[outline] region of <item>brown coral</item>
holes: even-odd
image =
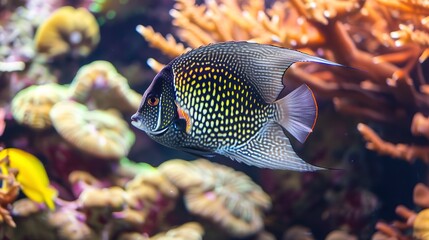
[[[204,234],[204,230],[200,224],[195,222],[191,222],[182,225],[178,227],[174,228],[163,233],[160,233],[150,238],[150,240],[173,240],[171,239],[178,240],[201,240]]]
[[[53,105],[62,100],[66,99],[68,96],[68,91],[66,87],[53,83],[42,85],[34,85],[20,91],[13,99],[11,105],[11,110],[14,118],[18,123],[23,124],[35,129],[45,129],[51,126],[51,120],[49,116],[50,111]]]
[[[271,204],[270,198],[246,175],[240,172],[237,172],[230,168],[210,162],[203,159],[190,162],[182,160],[173,160],[163,163],[159,168],[170,180],[174,184],[184,191],[185,202],[188,210],[194,214],[210,219],[218,224],[231,235],[237,237],[242,237],[250,235],[260,231],[263,227],[262,216],[262,212],[270,208]]]
[[[82,103],[86,103],[89,105],[95,105],[96,108],[100,109],[115,108],[123,112],[130,113],[134,113],[139,107],[142,96],[129,87],[127,79],[120,75],[112,64],[106,61],[96,61],[80,68],[73,81],[71,84],[70,89],[72,98]]]
[[[65,101],[55,104],[50,112],[50,116],[54,127],[60,134],[64,138],[74,146],[83,151],[102,158],[119,160],[118,159],[127,155],[129,150],[134,142],[135,137],[129,128],[128,124],[123,120],[115,115],[106,111],[99,110],[89,111],[85,106],[73,101]]]
[[[58,9],[52,13],[50,17],[41,24],[37,30],[35,37],[35,42],[36,50],[40,53],[46,54],[49,58],[57,57],[62,55],[69,54],[76,57],[81,56],[87,56],[99,42],[99,27],[95,18],[88,10],[81,8],[76,9],[70,6],[66,6]]]

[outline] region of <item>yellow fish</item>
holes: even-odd
[[[45,203],[49,209],[54,210],[55,208],[54,200],[57,196],[57,191],[50,186],[49,180],[43,164],[33,155],[22,150],[14,148],[6,148],[0,152],[0,159],[3,159],[8,156],[9,158],[9,163],[5,162],[0,165],[1,172],[4,174],[8,174],[8,168],[13,168],[18,169],[17,181],[20,183],[22,190],[27,197],[32,200],[39,203]]]

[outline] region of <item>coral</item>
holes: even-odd
[[[86,106],[73,101],[63,101],[54,105],[50,112],[50,116],[54,127],[66,140],[79,149],[83,151],[102,158],[118,160],[127,155],[130,148],[134,142],[134,135],[129,128],[127,123],[115,114],[108,111],[99,110],[89,111]]]
[[[161,174],[161,172],[157,170],[150,170],[146,171],[143,171],[133,179],[127,183],[125,189],[129,196],[127,203],[130,209],[137,212],[141,217],[143,219],[150,218],[151,222],[147,221],[144,226],[141,227],[144,231],[149,233],[152,232],[158,222],[159,222],[164,218],[166,213],[170,211],[174,207],[178,192],[177,188],[169,182],[165,176]]]
[[[124,233],[120,235],[119,239],[122,240],[201,240],[204,234],[204,230],[200,224],[195,222],[190,222],[169,230],[165,232],[159,233],[152,237],[149,237],[136,232],[132,233]]]
[[[16,179],[17,171],[12,169],[6,169],[6,172],[3,168],[0,174],[0,178],[2,186],[0,190],[0,224],[5,223],[12,227],[17,227],[11,216],[10,212],[7,208],[9,204],[13,203],[14,200],[18,197],[20,186]],[[5,156],[0,159],[0,164],[3,165],[7,162],[9,157]]]
[[[229,1],[223,0],[211,1],[198,5],[192,0],[178,0],[170,12],[177,30],[177,37],[186,44],[180,43],[170,36],[164,39],[150,27],[140,26],[136,29],[149,43],[171,57],[175,57],[187,50],[186,46],[193,48],[213,42],[237,40],[245,40],[295,48],[311,54],[315,54],[361,70],[330,68],[308,64],[294,64],[284,76],[288,83],[305,83],[313,89],[318,98],[330,100],[338,112],[369,121],[393,124],[404,132],[408,131],[409,116],[419,112],[425,114],[429,108],[426,81],[423,74],[422,63],[428,54],[427,17],[428,8],[424,1],[397,0],[393,1],[374,0],[336,1],[316,0],[302,1],[304,0],[277,1],[268,7],[263,1]],[[397,157],[426,157],[427,147],[410,146],[406,144],[400,146],[407,155],[395,153]],[[147,64],[157,71],[163,66],[154,59],[149,59]]]
[[[88,225],[83,222],[79,219],[79,214],[75,211],[67,209],[63,209],[50,214],[47,221],[49,225],[53,227],[56,232],[59,239],[76,240],[87,240],[94,239],[94,232],[90,229]]]
[[[305,240],[314,240],[313,234],[312,234],[311,230],[305,227],[301,226],[293,226],[286,230],[283,236],[283,240],[296,240],[300,239]]]
[[[115,108],[123,112],[130,113],[136,112],[140,104],[142,96],[130,88],[126,79],[121,75],[120,75],[112,64],[106,61],[96,61],[80,68],[73,81],[70,87],[72,98],[82,103],[86,103],[89,105],[95,105],[96,108],[100,109]]]
[[[150,238],[150,240],[167,240],[171,239],[180,240],[201,240],[204,234],[204,230],[200,224],[195,222],[189,222],[191,223],[187,223],[163,233],[160,233]]]
[[[413,194],[414,201],[417,205],[422,207],[425,208],[429,208],[429,188],[425,185],[421,183],[419,183],[415,186]]]
[[[345,231],[340,230],[336,230],[330,233],[329,233],[325,239],[326,240],[356,240],[359,239],[355,236],[350,234]]]
[[[370,128],[366,125],[362,123],[358,124],[358,129],[364,138],[367,142],[366,147],[369,149],[377,152],[384,155],[388,155],[393,157],[402,159],[406,160],[410,162],[414,161],[416,159],[422,159],[424,162],[429,163],[429,146],[422,146],[402,144],[394,144],[383,140]]]
[[[269,196],[264,193],[261,188],[257,185],[246,175],[240,172],[237,172],[227,167],[213,163],[203,159],[192,161],[191,163],[183,160],[171,160],[160,165],[159,169],[164,174],[180,189],[184,192],[184,197],[187,208],[191,213],[210,219],[220,225],[220,227],[233,236],[240,237],[248,236],[258,232],[263,228],[262,211],[267,210],[271,207],[271,202]]]
[[[51,127],[51,120],[49,114],[52,106],[58,102],[67,98],[68,96],[68,90],[66,87],[53,83],[48,84],[31,86],[20,91],[13,99],[11,105],[11,110],[14,118],[18,123],[26,125],[32,128],[42,130]]]
[[[38,28],[35,37],[35,45],[37,52],[45,54],[50,58],[58,57],[68,54],[75,57],[87,56],[99,42],[99,27],[95,18],[89,11],[83,8],[76,9],[70,6],[66,6],[58,9],[49,16]]]
[[[390,225],[380,221],[377,223],[375,227],[378,231],[373,235],[372,239],[388,239],[390,238],[406,240],[407,239],[427,239],[429,236],[429,209],[427,208],[429,205],[427,200],[429,196],[429,189],[423,184],[420,183],[415,186],[414,191],[413,198],[415,203],[419,206],[424,208],[426,208],[418,212],[413,211],[402,205],[397,206],[395,212],[401,217],[405,220],[405,222],[399,221],[395,221]],[[412,238],[408,233],[407,235],[409,229],[412,229]]]

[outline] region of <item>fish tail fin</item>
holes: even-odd
[[[302,85],[283,98],[275,102],[276,109],[275,120],[293,136],[302,143],[304,142],[312,131],[316,122],[318,109],[316,101],[313,93],[307,85]]]
[[[269,120],[255,136],[243,145],[233,149],[218,151],[218,153],[229,157],[232,159],[246,164],[263,168],[300,171],[302,172],[309,171],[326,170],[325,168],[314,166],[304,161],[295,153],[289,140],[285,134],[281,126],[277,123]]]
[[[44,195],[43,193],[44,198],[43,200],[47,207],[51,210],[55,210],[55,206],[54,199],[57,197],[58,193],[54,188],[50,187],[48,187],[45,191]]]

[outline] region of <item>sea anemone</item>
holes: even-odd
[[[95,18],[88,10],[81,8],[76,9],[69,6],[65,6],[58,9],[50,15],[51,16],[41,24],[37,30],[35,38],[35,45],[38,52],[46,55],[51,58],[69,54],[75,57],[80,56],[87,56],[98,43],[100,38],[99,33],[99,27]]]
[[[267,210],[271,207],[271,202],[269,196],[244,173],[237,172],[228,167],[213,163],[203,159],[200,159],[192,162],[188,162],[183,160],[174,160],[163,163],[159,168],[166,176],[184,192],[185,203],[188,210],[192,213],[199,216],[210,219],[218,224],[231,235],[235,237],[245,237],[256,233],[263,228],[262,211]],[[193,180],[197,184],[190,184]]]
[[[53,105],[62,100],[66,99],[68,96],[67,88],[55,83],[50,83],[43,85],[33,85],[22,90],[12,99],[11,110],[14,118],[18,123],[26,125],[34,129],[42,130],[51,127],[51,120],[49,116],[49,113]]]
[[[83,103],[84,102],[95,105],[96,108],[103,109],[110,108],[112,107],[118,109],[123,112],[132,113],[138,109],[142,96],[130,88],[126,79],[118,73],[116,69],[110,62],[104,61],[96,61],[80,68],[73,81],[70,87],[72,96],[76,100]]]
[[[81,150],[85,152],[101,158],[118,160],[122,157],[126,156],[134,142],[135,137],[127,123],[116,115],[108,111],[99,110],[89,111],[86,106],[73,101],[65,101],[55,104],[50,113],[53,125],[59,134],[71,144]]]

